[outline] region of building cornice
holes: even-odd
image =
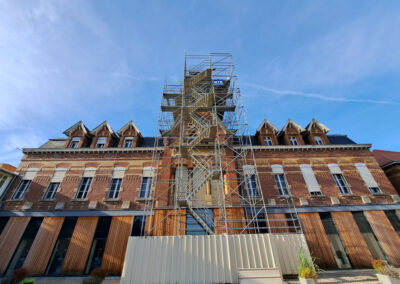
[[[396,160],[392,161],[381,166],[382,169],[389,167],[396,164],[400,164],[400,160]]]
[[[249,149],[269,151],[294,151],[299,150],[303,151],[316,150],[368,150],[371,146],[371,144],[344,144],[340,145],[334,144],[336,145],[295,145],[297,146],[291,145],[284,145],[266,146],[262,145],[262,146],[257,145],[255,146],[245,145],[247,146],[234,146],[234,148]]]
[[[23,151],[24,154],[31,154],[54,153],[114,153],[118,152],[122,153],[131,152],[150,152],[155,150],[158,151],[163,151],[164,147],[136,147],[134,148],[24,148]]]

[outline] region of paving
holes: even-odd
[[[317,282],[320,283],[328,283],[332,284],[345,283],[373,284],[378,284],[379,282],[377,279],[375,270],[369,269],[354,269],[352,270],[343,270],[327,271],[320,273]],[[35,284],[81,284],[84,277],[35,277]],[[107,277],[101,284],[116,284],[120,283],[120,277]],[[301,283],[296,279],[290,280],[286,279],[284,283]],[[0,280],[0,284],[6,282],[1,282],[5,280],[4,278]]]
[[[319,276],[317,280],[318,283],[328,283],[332,284],[341,283],[350,283],[371,284],[375,284],[379,283],[379,282],[376,276],[376,271],[372,269],[354,269],[350,270],[343,270],[327,271],[319,273]],[[287,283],[301,283],[297,280],[286,280]]]

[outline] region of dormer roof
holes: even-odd
[[[96,137],[99,131],[100,131],[106,127],[108,131],[109,131],[111,135],[116,136],[117,136],[116,134],[111,127],[107,121],[105,121],[99,125],[91,131],[91,134],[95,135]]]
[[[80,121],[78,122],[63,132],[66,136],[71,136],[73,132],[75,132],[77,130],[82,130],[84,134],[85,135],[90,134],[90,132],[88,128],[84,125],[82,121]]]
[[[306,131],[309,132],[311,131],[313,127],[317,127],[318,128],[326,134],[326,133],[330,131],[331,130],[324,125],[318,121],[314,119],[312,119],[312,120],[306,127]]]
[[[306,130],[303,128],[298,124],[292,120],[290,119],[288,119],[288,120],[282,129],[281,132],[282,133],[286,132],[287,128],[291,125],[294,128],[300,133],[304,132]]]
[[[140,136],[142,136],[141,133],[137,127],[133,122],[131,119],[129,122],[125,124],[122,128],[117,131],[118,135],[122,136],[122,135],[125,131],[131,127],[134,129],[135,129],[136,133]]]
[[[273,130],[274,134],[275,133],[279,132],[279,129],[270,122],[269,120],[265,119],[263,121],[257,129],[257,131],[255,132],[259,133],[263,127],[269,128]]]

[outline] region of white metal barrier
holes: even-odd
[[[238,283],[238,269],[279,268],[282,274],[296,274],[298,264],[297,255],[301,246],[308,252],[306,241],[303,234],[291,234],[258,234],[224,235],[182,236],[138,237],[129,237],[121,283]]]

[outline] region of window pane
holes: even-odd
[[[83,177],[82,180],[77,192],[76,199],[85,199],[87,195],[92,179],[92,177]]]
[[[45,194],[43,199],[48,200],[50,200],[54,199],[55,196],[58,188],[59,187],[59,183],[50,183]]]

